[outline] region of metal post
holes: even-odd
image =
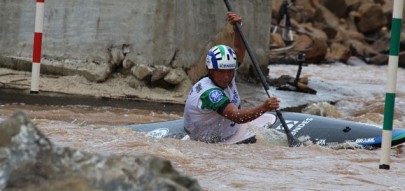
[[[42,39],[43,24],[44,14],[44,1],[46,0],[37,0],[36,2],[36,6],[35,27],[34,35],[33,52],[33,57],[31,85],[31,89],[30,93],[33,94],[38,94],[39,90],[39,86],[40,66],[41,59]]]
[[[402,24],[403,8],[403,0],[394,0],[393,7],[392,25],[391,32],[390,46],[388,66],[388,76],[386,90],[386,95],[384,113],[383,130],[382,135],[381,156],[379,168],[388,170],[390,167],[390,156],[392,136],[393,119],[394,113],[395,97],[397,76],[398,64],[398,59],[400,43],[400,36]]]

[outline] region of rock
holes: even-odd
[[[375,1],[373,0],[344,0],[347,5],[348,10],[357,10],[363,2],[364,3],[371,3]]]
[[[271,33],[270,37],[272,44],[271,42],[270,49],[285,47],[286,45],[284,41],[279,33]]]
[[[344,36],[345,40],[346,41],[350,41],[350,39],[354,39],[359,41],[365,43],[365,38],[363,34],[358,32],[356,31],[358,30],[347,30],[343,28],[340,28],[339,32]]]
[[[402,52],[399,52],[398,58],[399,56],[398,61],[398,67],[405,68],[405,51],[400,51]]]
[[[131,46],[127,44],[123,44],[122,47],[122,51],[124,56],[128,55],[127,54],[131,52]]]
[[[108,49],[110,53],[111,64],[112,64],[116,66],[117,66],[121,65],[123,60],[124,60],[124,54],[122,50],[123,49],[113,47]]]
[[[135,65],[135,63],[131,60],[126,58],[126,60],[125,58],[122,63],[123,65],[124,70],[125,69],[129,69]]]
[[[338,28],[339,26],[339,18],[334,15],[331,11],[322,5],[320,4],[319,3],[316,7],[316,12],[314,16],[317,21],[323,23],[328,26],[334,28]]]
[[[296,1],[293,6],[298,10],[297,12],[289,11],[290,17],[291,25],[296,35],[295,41],[292,47],[270,49],[270,63],[280,60],[289,60],[288,57],[294,57],[300,52],[306,52],[306,63],[320,63],[329,62],[334,60],[342,62],[346,62],[350,55],[356,56],[372,64],[382,63],[384,55],[388,55],[389,47],[390,32],[391,26],[387,20],[392,14],[392,0],[346,0],[337,2],[325,0],[317,0],[313,1]],[[277,18],[279,7],[283,1],[277,0],[273,2],[273,17]],[[279,42],[280,39],[276,38],[276,34],[271,34],[272,40],[270,47],[282,46],[282,42]],[[405,43],[405,33],[401,31],[401,44],[400,49]]]
[[[311,39],[315,38],[320,39],[324,41],[326,41],[328,40],[328,36],[325,31],[322,30],[322,28],[323,24],[318,23],[314,25],[305,23],[307,24],[304,24],[300,25],[300,33],[301,33],[305,34],[311,37]]]
[[[351,53],[349,49],[345,46],[339,43],[332,43],[332,45],[330,45],[330,49],[327,55],[326,54],[326,59],[337,61],[346,62],[351,55]]]
[[[181,83],[187,76],[187,75],[184,70],[180,68],[176,68],[171,70],[170,71],[164,78],[165,81],[173,85],[177,85]]]
[[[380,53],[387,53],[389,52],[390,38],[391,37],[385,36],[382,37],[372,43],[371,47],[376,51]]]
[[[305,50],[306,55],[306,59],[305,59],[307,63],[319,63],[324,60],[325,57],[327,53],[327,49],[328,47],[326,41],[323,40],[318,38],[314,38],[313,41],[313,43],[310,49],[306,51]]]
[[[138,79],[143,80],[148,77],[152,76],[154,70],[155,69],[151,67],[146,65],[141,64],[135,65],[137,66],[132,67],[131,71],[134,76]]]
[[[293,48],[294,52],[301,52],[309,50],[311,48],[312,48],[313,41],[310,37],[309,35],[305,34],[299,34],[301,35],[297,35],[296,39],[295,37],[296,44]]]
[[[4,121],[0,125],[0,190],[39,190],[43,191],[60,190],[76,190],[80,191],[91,190],[195,190],[202,190],[197,180],[175,170],[169,161],[153,156],[120,156],[92,154],[73,149],[56,147],[36,128],[23,112],[16,112],[12,117]]]
[[[336,1],[326,0],[322,0],[322,4],[336,16],[340,18],[344,18],[346,16],[348,8],[348,5],[346,1]]]
[[[378,55],[371,58],[368,62],[369,64],[376,65],[386,65],[388,62],[389,57],[388,55],[380,54],[382,55]]]
[[[325,34],[326,32],[327,38],[328,39],[335,39],[338,33],[338,29],[336,28],[335,28],[328,26],[321,26],[322,32],[323,30]]]
[[[387,24],[387,19],[380,5],[373,3],[363,3],[359,8],[358,10],[361,15],[360,19],[357,23],[358,30],[363,33],[371,32],[379,30],[382,27]]]
[[[377,55],[379,55],[379,53],[372,48],[372,47],[367,44],[357,40],[353,39],[349,40],[346,45],[351,48],[352,54],[352,55],[364,58],[369,57],[373,57]]]
[[[392,17],[393,9],[393,0],[384,0],[384,3],[382,5],[382,10],[386,18],[388,19]],[[391,23],[386,23],[389,24]]]
[[[170,69],[167,67],[163,65],[157,65],[159,66],[155,66],[155,68],[152,73],[152,76],[150,81],[153,82],[157,81],[163,78],[169,73]]]

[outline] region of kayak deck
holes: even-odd
[[[313,143],[322,146],[331,146],[344,143],[353,142],[365,148],[375,148],[381,146],[382,138],[382,128],[378,126],[374,125],[355,122],[306,114],[290,112],[283,112],[283,117],[287,125],[291,132],[295,137],[308,136]],[[147,135],[157,138],[167,138],[167,137],[179,139],[183,139],[188,134],[184,131],[183,124],[183,119],[176,119],[178,120],[131,125],[125,126],[139,132],[143,132]],[[255,126],[263,126],[272,128],[284,132],[280,122],[274,113],[266,113],[266,118],[270,119],[261,121],[254,123]],[[405,129],[394,129],[392,132],[392,146],[394,146],[405,142]]]

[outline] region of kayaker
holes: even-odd
[[[247,123],[256,119],[266,112],[279,108],[279,100],[274,97],[268,98],[261,105],[251,108],[241,108],[240,98],[235,81],[236,69],[241,65],[244,58],[246,49],[243,43],[241,36],[236,32],[233,41],[233,49],[226,45],[218,45],[211,48],[208,52],[206,59],[206,66],[208,74],[195,83],[190,91],[185,105],[184,116],[184,128],[192,140],[202,141],[209,143],[226,143],[230,144],[237,143],[256,143],[255,135],[247,130]],[[241,16],[231,12],[227,12],[228,23],[235,27],[235,24],[242,21]]]

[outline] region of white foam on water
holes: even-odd
[[[248,125],[248,130],[255,134],[256,134],[257,143],[260,144],[279,145],[288,145],[287,139],[286,134],[277,130],[267,128],[252,126],[254,125]]]

